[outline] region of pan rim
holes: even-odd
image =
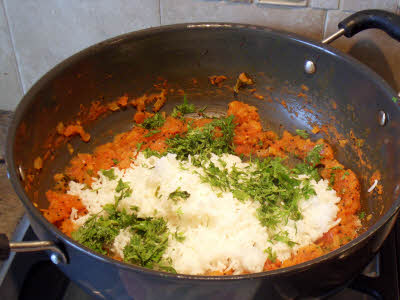
[[[183,279],[202,282],[213,281],[233,281],[271,278],[283,275],[301,272],[313,265],[339,258],[343,254],[358,244],[368,239],[397,213],[400,207],[400,197],[394,200],[387,212],[373,225],[365,232],[347,244],[320,257],[290,267],[269,271],[242,275],[214,276],[175,274],[153,270],[115,260],[109,257],[95,252],[71,239],[50,223],[44,217],[33,205],[23,188],[16,170],[13,152],[18,122],[27,109],[37,91],[49,81],[66,68],[80,59],[124,41],[131,39],[140,39],[159,34],[164,34],[169,32],[185,30],[235,30],[242,29],[263,31],[267,34],[281,38],[284,38],[326,53],[343,58],[346,63],[352,63],[357,69],[376,81],[383,89],[393,96],[397,96],[394,90],[377,74],[371,69],[350,56],[328,45],[313,41],[295,34],[271,29],[264,26],[238,23],[216,22],[199,22],[197,23],[187,23],[168,25],[144,29],[120,35],[100,42],[80,51],[64,60],[52,68],[37,81],[22,98],[17,107],[12,122],[9,126],[6,143],[6,159],[7,173],[14,189],[23,204],[29,215],[46,228],[60,241],[80,252],[105,263],[110,264],[131,272],[143,272],[150,276],[174,279]],[[400,109],[396,107],[399,113]]]

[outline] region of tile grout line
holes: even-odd
[[[9,35],[10,36],[11,44],[14,56],[14,59],[16,66],[17,75],[19,82],[20,87],[22,91],[22,96],[26,94],[25,88],[22,81],[20,65],[17,57],[15,44],[14,37],[12,33],[10,25],[9,18],[6,6],[4,2],[4,0],[1,0],[1,4],[3,8],[4,12]],[[21,99],[18,99],[18,103],[19,101]]]
[[[163,25],[161,23],[162,20],[161,15],[161,1],[163,0],[158,0],[159,4],[159,26]]]
[[[328,10],[325,10],[325,14],[324,21],[323,26],[324,24],[322,31],[322,37],[321,41],[325,39],[326,31],[327,31],[328,21]]]

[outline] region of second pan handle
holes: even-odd
[[[50,258],[53,263],[57,264],[61,263],[66,264],[68,263],[67,257],[63,251],[52,241],[40,241],[20,242],[14,243],[16,242],[9,242],[8,237],[4,234],[0,233],[0,261],[8,259],[11,252],[31,252],[49,250],[51,254],[50,253]]]
[[[322,43],[327,44],[331,43],[339,37],[343,35],[349,38],[362,31],[368,29],[379,29],[384,31],[390,36],[400,42],[400,16],[393,13],[381,10],[364,10],[359,12],[358,12],[351,15],[342,21],[338,25],[339,31],[322,41]]]

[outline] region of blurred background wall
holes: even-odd
[[[249,23],[295,33],[318,41],[336,31],[338,22],[353,12],[364,9],[383,9],[400,14],[400,0],[225,0],[67,0],[0,0],[0,110],[13,110],[25,92],[44,74],[55,65],[72,54],[102,40],[124,33],[150,27],[183,22],[219,21]],[[394,41],[378,30],[368,30],[351,39],[341,38],[331,45],[350,54],[366,64],[379,73],[395,90],[400,91],[400,43]]]

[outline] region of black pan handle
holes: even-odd
[[[376,29],[380,29],[386,32],[390,36],[400,42],[400,16],[396,15],[396,14],[381,10],[364,10],[359,12],[358,12],[351,15],[342,21],[338,25],[339,31],[322,41],[322,43],[327,44],[331,43],[339,37],[343,35],[349,38],[364,30],[375,28]]]
[[[8,259],[8,258],[10,254],[10,246],[9,241],[7,235],[3,234],[0,234],[0,261],[4,261],[4,260]]]
[[[68,262],[66,254],[54,242],[50,241],[39,241],[17,242],[11,242],[10,244],[8,237],[4,234],[0,234],[0,262],[9,258],[11,252],[30,252],[50,250],[50,258],[53,263],[58,264],[62,263],[67,264]]]

